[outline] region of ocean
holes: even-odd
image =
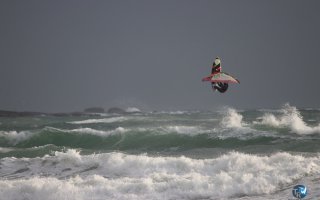
[[[17,117],[0,117],[0,200],[95,200],[118,199],[148,200],[181,199],[235,199],[248,200],[283,199],[287,200],[296,199],[292,194],[292,190],[295,185],[301,184],[307,187],[307,195],[305,199],[320,199],[320,109],[301,109],[287,104],[277,109],[240,110],[227,107],[214,111],[186,111],[136,112],[121,114],[89,114],[76,116],[70,115],[55,116],[46,114],[33,116]]]

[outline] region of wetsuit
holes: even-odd
[[[219,83],[212,82],[211,85],[214,90],[218,89],[217,90],[221,93],[223,93],[228,89],[228,85],[227,83],[223,83],[217,82]],[[214,62],[212,66],[212,70],[211,73],[212,75],[217,73],[221,72],[221,63],[217,64]],[[219,87],[216,86],[218,85]]]
[[[220,63],[216,65],[215,62],[214,62],[212,66],[212,69],[211,74],[215,74],[221,72],[221,63]]]

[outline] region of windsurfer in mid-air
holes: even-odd
[[[239,80],[224,72],[222,72],[221,67],[221,61],[217,56],[213,63],[211,72],[210,76],[205,77],[201,80],[204,81],[209,81],[213,90],[214,91],[218,90],[221,93],[223,93],[227,91],[229,85],[227,84],[231,83],[235,83],[239,84],[240,83]]]
[[[219,90],[218,91],[223,93],[224,92],[227,90],[228,86],[228,84],[227,83],[215,82],[211,82],[211,84],[213,91]],[[211,76],[215,75],[216,74],[221,72],[221,61],[219,57],[216,57],[213,63],[212,67]]]

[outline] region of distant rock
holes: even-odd
[[[0,117],[30,117],[47,116],[63,117],[78,116],[85,116],[89,115],[100,114],[97,112],[93,113],[85,112],[72,112],[62,113],[64,112],[58,113],[48,113],[38,112],[24,111],[20,112],[18,111],[14,111],[0,110]],[[97,111],[96,109],[95,111]],[[103,110],[104,112],[104,109]]]
[[[49,115],[57,117],[66,117],[73,116],[77,117],[80,116],[84,116],[88,115],[86,113],[78,112],[73,112],[71,113],[53,113],[49,114]]]
[[[83,111],[86,113],[105,113],[105,112],[104,108],[98,107],[90,107],[92,108],[87,108]]]
[[[126,112],[126,111],[120,108],[116,107],[111,107],[113,108],[108,109],[107,113],[112,114],[125,114]]]
[[[37,112],[22,112],[10,111],[0,110],[0,117],[22,117],[37,116],[46,115],[45,113]]]

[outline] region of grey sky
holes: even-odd
[[[46,111],[52,112],[81,110],[86,107],[95,106],[102,106],[106,108],[113,106],[134,106],[150,110],[169,110],[202,109],[209,110],[225,105],[237,108],[277,108],[286,102],[299,107],[319,107],[320,97],[318,78],[320,71],[319,67],[320,39],[320,1],[312,0],[303,1],[287,0],[247,0],[195,1],[181,0],[155,1],[151,0],[119,1],[71,1],[59,0],[55,1],[35,0],[24,1],[2,0],[0,4],[0,109]],[[217,55],[222,59],[223,71],[230,73],[241,81],[241,85],[231,85],[226,94],[212,93],[209,83],[204,83],[200,80],[209,74],[212,61]]]

